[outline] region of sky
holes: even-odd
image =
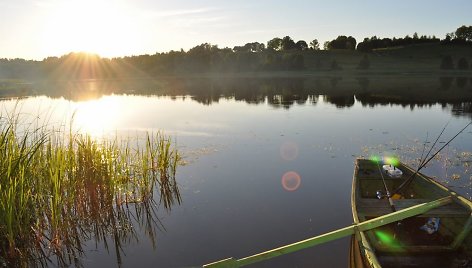
[[[291,36],[295,41],[304,40],[308,43],[315,38],[322,44],[340,35],[353,36],[360,42],[366,37],[403,37],[416,32],[420,35],[434,35],[441,38],[463,25],[472,25],[472,0],[399,0],[395,1],[367,0],[352,1],[342,0],[333,1],[301,0],[282,1],[278,0],[239,0],[235,1],[213,0],[24,0],[0,0],[0,58],[19,58],[41,60],[49,56],[60,56],[68,53],[81,51],[95,53],[105,57],[115,57],[148,54],[182,49],[186,50],[203,43],[211,43],[221,48],[234,46],[256,41],[264,43],[275,37]]]

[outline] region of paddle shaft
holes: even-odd
[[[212,263],[203,265],[204,268],[237,267],[245,266],[254,263],[297,251],[318,245],[357,233],[366,231],[411,217],[422,214],[434,208],[448,204],[452,202],[452,197],[445,197],[430,202],[417,205],[398,211],[369,220],[327,233],[301,241],[288,245],[277,248],[244,258],[239,259],[229,258]]]

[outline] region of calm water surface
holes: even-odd
[[[193,267],[229,257],[240,258],[352,224],[350,197],[354,158],[361,156],[368,156],[373,153],[398,155],[408,160],[419,156],[424,138],[434,140],[445,124],[449,122],[446,132],[441,140],[445,141],[471,120],[471,115],[458,113],[450,104],[432,104],[424,106],[391,104],[383,105],[363,105],[356,96],[348,106],[333,103],[330,97],[315,94],[302,101],[286,104],[273,101],[273,96],[258,98],[258,102],[240,101],[235,97],[218,98],[210,103],[198,101],[190,96],[152,96],[111,94],[87,101],[74,101],[43,96],[30,97],[20,100],[4,100],[0,102],[3,112],[10,110],[16,105],[26,115],[41,115],[51,126],[68,125],[66,118],[74,117],[74,126],[77,131],[90,133],[95,136],[138,136],[146,131],[163,131],[174,139],[184,158],[185,165],[178,167],[177,179],[181,188],[183,203],[173,207],[169,213],[160,208],[158,215],[164,228],[155,233],[155,244],[144,229],[136,225],[138,237],[124,241],[120,255],[123,267]],[[342,239],[259,264],[255,267],[346,267],[348,262],[349,239]],[[103,243],[96,243],[92,238],[85,247],[85,255],[81,261],[85,267],[117,266],[117,256],[113,247],[106,250]],[[435,175],[445,180],[470,198],[470,170],[460,169],[453,171],[462,175],[457,181],[446,180],[452,173],[439,162],[425,171],[428,175]],[[447,148],[451,159],[455,153],[472,152],[472,129],[468,129]]]

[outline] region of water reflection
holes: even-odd
[[[153,226],[152,209],[144,203],[120,202],[128,211],[108,214],[132,215],[130,223],[103,230],[89,222],[87,230],[97,230],[110,249],[110,258],[103,248],[94,253],[95,234],[78,239],[89,244],[83,249],[88,256],[77,254],[79,260],[87,256],[87,266],[100,267],[114,261],[113,251],[118,250],[117,258],[126,266],[191,267],[229,256],[241,256],[300,240],[350,224],[352,220],[350,201],[352,161],[364,144],[372,147],[374,152],[391,151],[402,153],[392,142],[400,142],[419,156],[423,147],[423,139],[411,145],[410,140],[436,130],[455,113],[463,117],[470,110],[471,96],[470,82],[463,88],[459,88],[454,77],[448,91],[441,91],[439,78],[412,78],[407,76],[401,78],[379,77],[342,77],[333,87],[332,78],[305,77],[276,80],[272,78],[172,79],[165,81],[126,81],[121,84],[110,81],[85,81],[82,86],[73,86],[77,91],[62,95],[61,86],[57,84],[56,97],[86,101],[102,95],[101,101],[112,99],[118,103],[116,110],[125,111],[116,128],[124,133],[158,128],[177,135],[179,143],[187,147],[189,151],[200,152],[181,172],[185,202],[182,208],[173,210],[172,216],[164,218],[168,232],[164,235],[144,230],[150,226],[157,230],[162,227],[157,216]],[[347,256],[348,241],[331,245],[271,263],[267,267],[313,266],[314,262],[321,266],[344,267],[347,261],[336,256]],[[30,99],[25,106],[36,107],[38,102],[70,107],[71,102],[40,97]],[[470,151],[470,133],[466,133],[458,146],[464,151]],[[159,235],[159,250],[153,251],[147,237],[148,232],[153,244]],[[401,122],[400,127],[382,119],[391,117]],[[392,109],[387,105],[409,107],[417,111],[411,112],[406,109]],[[452,124],[462,124],[463,120],[451,118]],[[37,94],[50,94],[46,86],[43,91],[37,90]],[[113,239],[114,230],[118,235],[118,246]],[[422,106],[434,106],[430,109],[415,109]],[[463,175],[463,181],[469,182],[469,175]],[[107,224],[108,220],[104,220],[96,225]],[[127,229],[130,224],[138,229]],[[110,94],[122,94],[119,96],[105,96]],[[131,251],[125,258],[122,253]],[[90,196],[99,194],[92,191]]]
[[[0,193],[2,204],[0,208],[0,266],[31,267],[42,267],[51,265],[63,267],[73,265],[80,268],[92,241],[115,254],[117,266],[121,266],[122,262],[123,246],[133,241],[137,242],[143,237],[136,232],[140,229],[146,231],[146,236],[155,248],[156,240],[156,231],[164,229],[157,215],[159,205],[170,211],[173,205],[181,202],[181,195],[175,178],[177,166],[180,157],[167,138],[160,135],[147,135],[144,141],[135,140],[139,144],[131,148],[130,140],[95,141],[90,136],[71,133],[67,137],[57,132],[34,132],[34,137],[26,130],[21,131],[24,135],[22,147],[27,149],[16,154],[14,150],[18,136],[15,123],[8,123],[6,119],[0,117],[0,134],[3,138],[0,142],[3,154],[0,167],[2,171]],[[6,158],[11,158],[19,163],[10,166]],[[27,160],[26,166],[21,162]],[[153,199],[158,194],[159,199]]]
[[[472,77],[456,77],[410,76],[399,76],[341,77],[318,77],[314,76],[285,78],[281,77],[243,77],[203,78],[181,78],[143,79],[66,81],[46,82],[31,84],[16,91],[8,91],[2,92],[2,97],[10,97],[16,95],[45,95],[55,98],[61,97],[75,101],[95,99],[105,95],[116,94],[125,94],[155,96],[189,96],[197,102],[206,105],[217,103],[222,98],[232,98],[252,104],[267,103],[273,107],[288,109],[294,105],[307,103],[316,104],[318,95],[323,95],[326,102],[330,103],[339,108],[348,108],[353,106],[356,100],[365,106],[373,107],[377,105],[400,105],[413,108],[436,104],[449,105],[458,105],[472,102]]]
[[[454,104],[453,103],[451,111],[453,115],[458,116],[468,115],[468,116],[472,118],[472,102],[468,102],[464,103]]]
[[[284,143],[283,143],[280,148],[280,154],[282,158],[283,159],[287,161],[292,161],[296,159],[298,157],[299,149],[297,144],[291,141],[289,141]]]
[[[350,107],[354,105],[355,101],[355,96],[353,95],[342,96],[336,95],[325,95],[324,97],[324,101],[335,105],[337,108],[341,108]]]
[[[443,91],[447,91],[452,87],[454,79],[453,77],[440,77],[439,80],[440,83],[439,90]]]

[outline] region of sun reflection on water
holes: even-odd
[[[105,97],[96,100],[92,100],[73,103],[73,109],[74,113],[73,118],[73,125],[78,131],[87,133],[93,136],[99,136],[109,131],[116,129],[118,121],[122,116],[123,107],[118,99],[111,96]]]

